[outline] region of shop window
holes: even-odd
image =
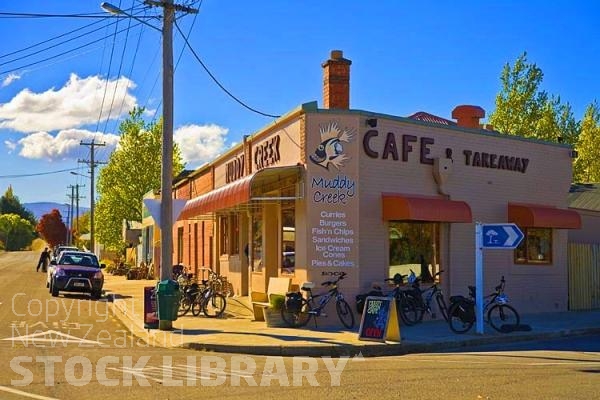
[[[236,214],[231,217],[231,254],[234,255],[239,255],[240,251],[239,246],[239,216]]]
[[[252,218],[252,268],[253,272],[262,272],[263,268],[263,262],[262,258],[263,252],[263,228],[262,211],[257,210],[253,213]]]
[[[219,241],[220,239],[219,247],[220,255],[228,254],[229,250],[229,237],[228,220],[228,216],[221,216],[219,219]]]
[[[292,203],[291,205],[282,204],[282,255],[281,274],[293,274],[295,271],[295,210]]]
[[[439,269],[439,226],[437,223],[417,222],[408,222],[390,221],[388,227],[389,255],[389,277],[393,277],[397,273],[404,275],[409,275],[412,270],[425,281],[432,281],[432,278]]]
[[[524,238],[514,252],[514,260],[515,264],[535,264],[537,265],[552,264],[552,229],[548,228],[521,228],[525,236]]]

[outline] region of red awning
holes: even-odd
[[[449,200],[437,197],[411,195],[392,193],[382,193],[382,215],[384,220],[410,220],[421,221],[444,222],[461,222],[468,223],[472,222],[472,216],[470,207],[466,202]]]
[[[253,199],[253,191],[262,194],[261,189],[262,185],[271,184],[278,181],[292,177],[297,176],[301,173],[302,166],[290,166],[286,167],[275,167],[262,169],[224,186],[189,200],[188,200],[179,217],[180,221],[220,210],[234,207],[249,202]],[[265,200],[269,199],[276,200],[281,199],[277,197],[266,197],[259,200]]]
[[[581,216],[575,211],[567,209],[560,209],[553,207],[539,205],[508,203],[508,221],[513,222],[522,227],[560,228],[565,229],[581,229]]]

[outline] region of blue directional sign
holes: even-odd
[[[517,247],[525,236],[516,224],[508,223],[504,224],[482,224],[482,244],[483,248],[508,249],[513,249]]]

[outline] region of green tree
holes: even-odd
[[[489,120],[495,129],[503,133],[553,142],[564,142],[572,145],[576,144],[579,132],[579,124],[574,117],[569,103],[562,104],[559,96],[551,96],[545,91],[540,89],[544,77],[542,70],[535,64],[528,63],[526,51],[517,58],[513,67],[506,63],[501,74],[501,89],[496,98],[496,109],[491,113]]]
[[[581,124],[581,132],[579,136],[579,140],[576,148],[578,155],[574,163],[573,181],[578,182],[600,182],[600,159],[598,156],[600,153],[600,111],[597,103],[593,101],[587,108]]]
[[[89,227],[90,225],[90,212],[86,212],[75,218],[73,226],[73,234],[74,242],[77,246],[81,248],[85,246],[85,247],[89,247],[89,242],[81,239],[82,235],[90,233]]]
[[[32,212],[23,207],[18,197],[14,195],[13,190],[10,184],[4,195],[0,199],[0,214],[16,214],[23,218],[27,220],[34,226],[37,222]]]
[[[10,251],[22,250],[28,247],[31,243],[34,237],[34,227],[29,221],[16,214],[0,214],[0,241],[2,244],[4,249]]]
[[[97,186],[99,198],[95,210],[95,233],[101,243],[111,250],[122,250],[125,244],[122,235],[122,220],[137,221],[142,221],[142,200],[145,193],[161,187],[162,133],[162,122],[154,123],[146,123],[142,118],[143,108],[136,108],[130,112],[129,118],[122,122],[119,128],[121,136],[119,146],[111,155],[106,166],[100,172]],[[174,144],[173,161],[173,176],[179,174],[184,167],[178,147]]]
[[[36,227],[36,230],[45,241],[52,247],[66,243],[68,229],[67,228],[58,209],[54,209],[49,213],[45,214],[41,217],[39,222]]]

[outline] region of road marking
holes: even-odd
[[[95,341],[85,339],[53,330],[47,330],[49,331],[35,333],[30,335],[26,335],[17,337],[10,337],[2,339],[4,341],[17,341],[28,343],[31,341],[32,343],[39,342],[64,343],[95,344],[102,345],[102,343]],[[49,335],[49,338],[44,337]]]
[[[59,400],[59,399],[51,397],[43,396],[30,393],[18,390],[10,387],[0,386],[0,391],[2,391],[22,396],[40,400]]]

